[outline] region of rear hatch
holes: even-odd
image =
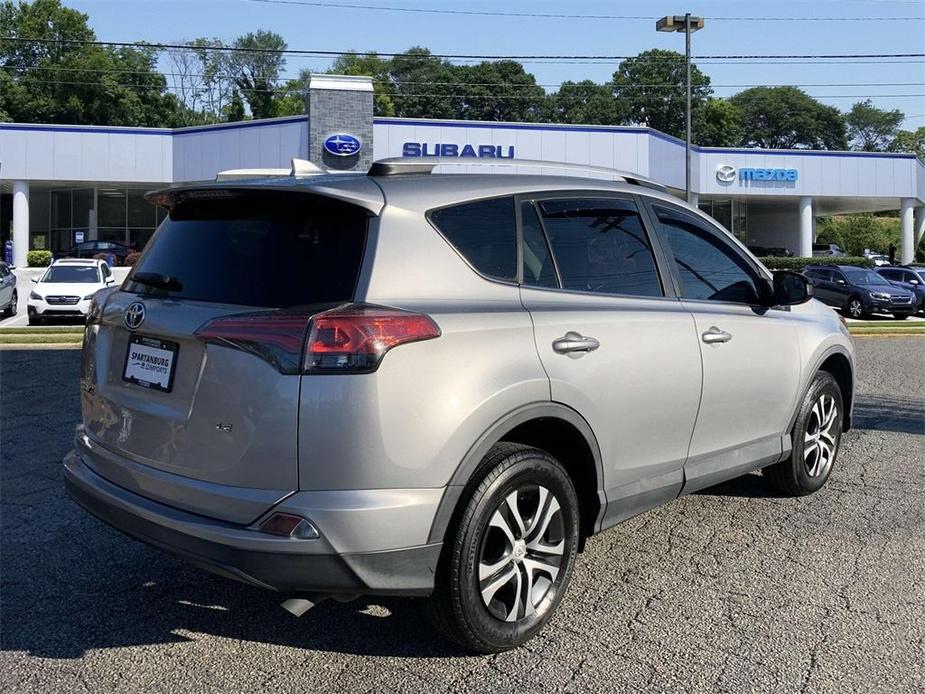
[[[368,213],[359,207],[308,193],[247,190],[218,190],[187,197],[175,205],[119,291],[105,295],[93,312],[85,340],[81,377],[83,422],[90,444],[100,448],[100,473],[143,494],[179,506],[211,516],[223,517],[221,497],[249,490],[272,490],[256,497],[271,501],[298,488],[297,432],[301,358],[308,319],[318,312],[353,300],[366,238]],[[191,482],[185,490],[181,477]]]

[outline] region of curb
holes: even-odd
[[[6,344],[0,344],[0,351],[14,351],[37,350],[78,350],[82,348],[82,343],[10,343]]]

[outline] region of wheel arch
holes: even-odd
[[[840,345],[833,345],[818,355],[807,372],[806,381],[801,390],[801,396],[797,402],[788,427],[788,433],[792,430],[807,392],[812,385],[815,374],[821,371],[828,372],[834,377],[840,388],[845,412],[843,420],[843,431],[848,431],[851,426],[855,382],[854,377],[853,361],[850,354],[846,348]]]
[[[578,412],[560,403],[546,402],[525,405],[500,418],[471,447],[455,471],[442,498],[430,530],[429,542],[443,541],[465,490],[488,451],[496,444],[503,441],[527,445],[544,450],[557,459],[564,467],[575,485],[580,507],[580,549],[583,548],[585,538],[597,532],[605,505],[601,482],[603,474],[602,458],[597,440],[589,424]]]

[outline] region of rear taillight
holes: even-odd
[[[305,372],[317,374],[352,373],[365,373],[375,371],[387,351],[401,344],[432,339],[440,336],[440,329],[429,316],[401,310],[369,305],[352,305],[317,314],[312,319],[306,350]]]
[[[259,312],[221,317],[209,321],[194,332],[195,336],[203,341],[249,352],[269,363],[283,374],[295,374],[299,372],[305,335],[310,317],[308,313]]]

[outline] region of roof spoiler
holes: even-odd
[[[233,169],[219,172],[215,177],[216,182],[262,178],[292,177],[323,174],[328,172],[308,160],[296,158],[291,158],[291,169],[277,168]]]
[[[489,168],[493,167],[518,168],[527,167],[572,172],[588,178],[602,178],[606,180],[619,180],[627,183],[660,191],[667,192],[666,186],[649,178],[630,172],[615,169],[572,163],[522,159],[493,159],[487,158],[475,159],[451,157],[422,157],[406,158],[396,157],[379,160],[373,163],[368,172],[368,176],[379,177],[416,174],[431,174],[437,166],[446,167],[456,166],[460,167]]]

